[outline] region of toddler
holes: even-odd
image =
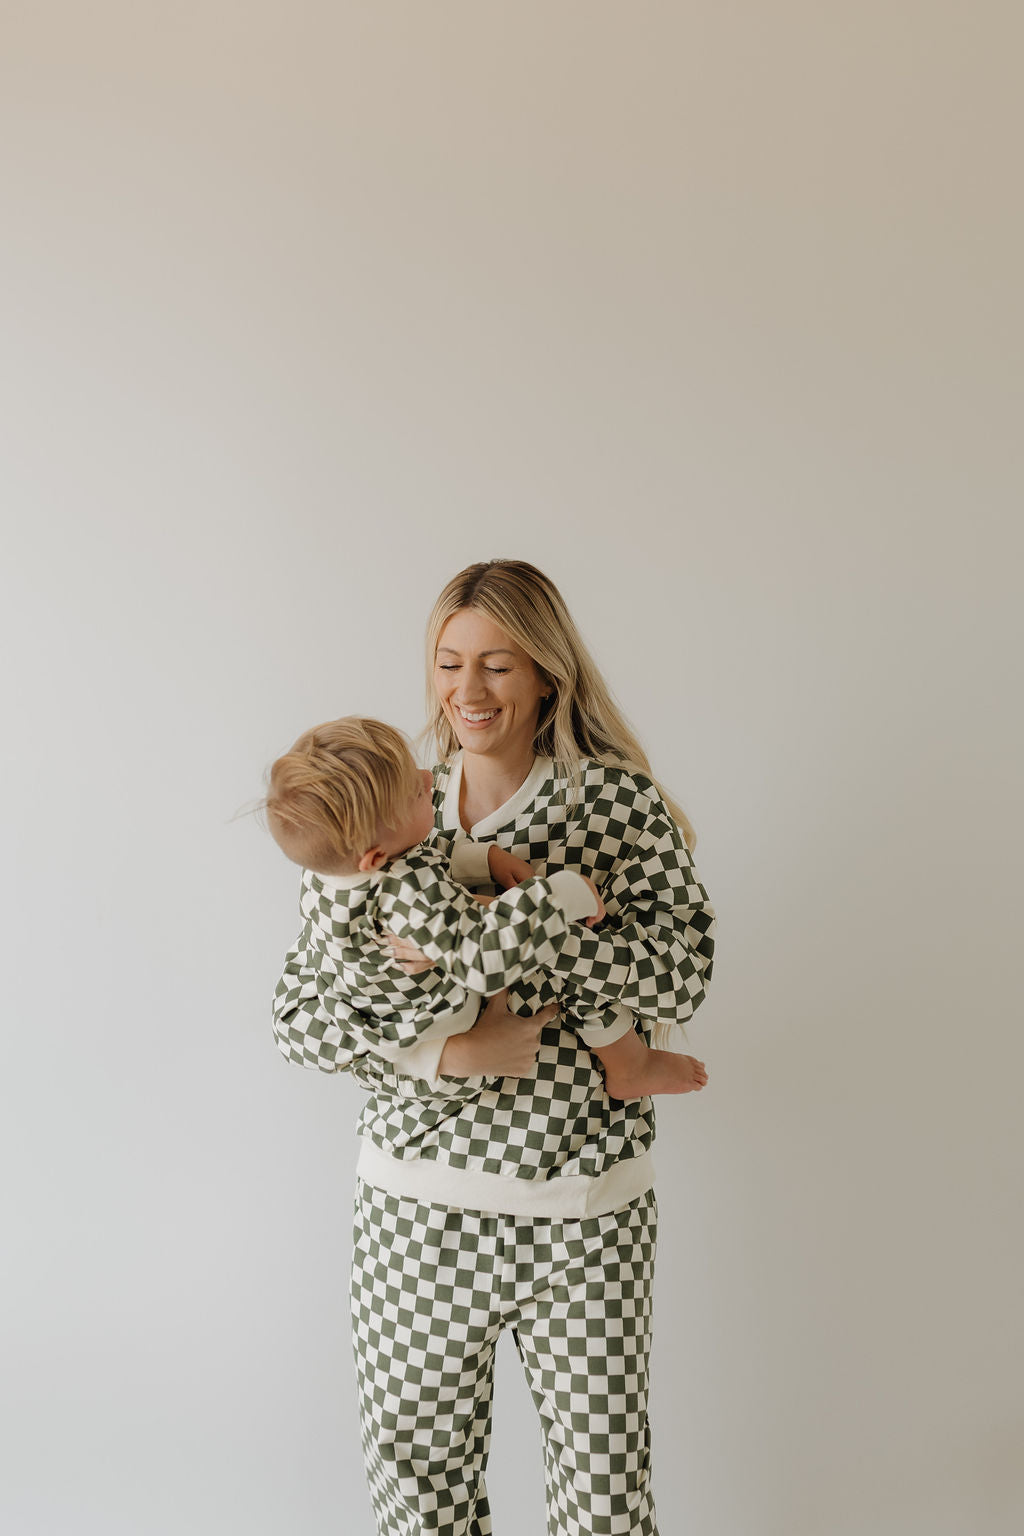
[[[393,728],[375,720],[347,717],[309,730],[272,767],[265,807],[270,830],[286,856],[303,867],[301,903],[321,997],[329,1011],[333,999],[377,1021],[381,1033],[375,1051],[405,1073],[441,1088],[440,1078],[465,1074],[446,1070],[447,1042],[473,1028],[481,1001],[549,964],[571,922],[599,923],[605,907],[592,880],[569,869],[540,878],[526,863],[494,844],[488,845],[488,864],[494,884],[507,888],[496,898],[474,897],[459,884],[459,843],[450,860],[426,842],[434,823],[430,770],[417,770],[405,739]],[[646,1047],[628,1011],[614,1006],[602,1011],[573,1007],[572,1026],[603,1064],[608,1095],[620,1099],[702,1088],[707,1080],[702,1063]],[[383,946],[384,931],[416,947],[432,966],[413,975]]]

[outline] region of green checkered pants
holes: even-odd
[[[380,1536],[489,1536],[493,1529],[483,1480],[489,1446],[495,1346],[502,1327],[510,1326],[541,1418],[550,1536],[658,1536],[650,1482],[650,1436],[646,1413],[657,1208],[653,1190],[618,1212],[588,1219],[528,1218],[477,1213],[395,1196],[359,1181],[356,1199],[351,1298],[364,1456]]]

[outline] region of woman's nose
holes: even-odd
[[[456,692],[458,702],[468,704],[482,698],[486,693],[485,681],[481,675],[467,672],[460,680],[460,685]]]

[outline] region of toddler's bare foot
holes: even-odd
[[[612,1099],[627,1100],[653,1095],[682,1093],[701,1090],[707,1084],[708,1076],[704,1063],[691,1056],[660,1050],[648,1049],[636,1064],[627,1068],[605,1064],[606,1091]]]

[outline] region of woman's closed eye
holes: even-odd
[[[494,675],[503,675],[511,669],[502,667],[485,667],[483,670]],[[460,664],[438,664],[439,670],[452,671],[460,669]]]

